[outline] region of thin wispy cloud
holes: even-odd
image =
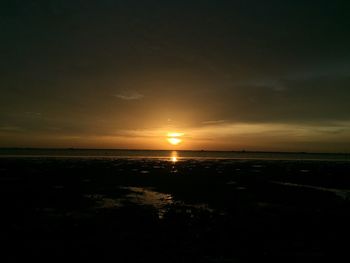
[[[145,97],[143,96],[145,95],[138,93],[140,92],[132,91],[124,91],[117,94],[114,94],[114,98],[115,97],[122,100],[139,100]]]
[[[18,126],[8,126],[4,125],[6,126],[0,126],[0,131],[7,132],[19,132],[23,131],[23,128],[22,128]]]
[[[207,121],[203,121],[202,124],[210,125],[215,124],[221,124],[226,122],[226,120],[211,120]]]
[[[32,112],[28,111],[24,113],[27,115],[34,116],[39,116],[43,115],[39,112]]]

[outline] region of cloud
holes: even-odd
[[[27,111],[29,112],[25,112],[25,115],[29,118],[35,119],[39,119],[42,118],[42,114],[39,112],[31,112]]]
[[[24,129],[18,126],[0,126],[0,131],[7,132],[22,132],[23,130]]]
[[[225,120],[210,120],[208,121],[203,121],[202,124],[210,125],[215,124],[219,124],[224,123],[227,121]]]
[[[136,91],[124,91],[118,94],[116,94],[113,96],[119,99],[126,100],[138,100],[144,98],[144,95],[143,95]]]

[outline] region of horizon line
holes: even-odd
[[[301,151],[281,151],[261,150],[243,150],[245,149],[239,150],[208,150],[202,149],[198,150],[192,149],[194,150],[178,149],[143,149],[129,148],[131,149],[125,148],[82,148],[76,147],[78,148],[72,147],[0,147],[0,150],[88,150],[86,151],[93,150],[118,151],[172,151],[195,152],[225,152],[248,153],[272,153],[305,154],[344,154],[342,155],[350,154],[350,152],[323,152]]]

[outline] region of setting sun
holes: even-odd
[[[184,133],[180,133],[176,132],[177,133],[168,133],[167,136],[168,137],[167,140],[170,144],[175,146],[180,144],[182,141],[182,139],[178,138],[184,135]]]
[[[169,143],[173,145],[177,145],[181,143],[183,141],[181,139],[177,138],[169,138],[167,139]]]

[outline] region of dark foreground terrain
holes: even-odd
[[[350,162],[306,161],[229,160],[182,160],[175,162],[164,159],[21,158],[0,158],[0,216],[1,262],[73,261],[118,262],[261,262],[336,262],[343,257],[342,262],[349,261],[350,217]]]

